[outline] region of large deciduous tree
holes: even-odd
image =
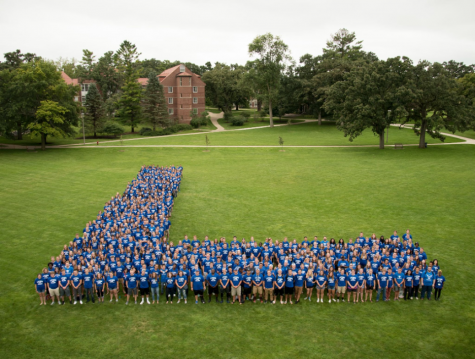
[[[355,67],[344,76],[344,81],[336,82],[327,92],[327,98],[325,104],[325,109],[333,112],[338,127],[351,141],[362,133],[366,128],[371,128],[373,132],[379,136],[379,148],[384,150],[384,135],[385,131],[393,120],[407,114],[402,102],[409,97],[408,91],[404,86],[407,75],[411,68],[410,59],[397,57],[386,61],[377,61],[361,67]]]
[[[291,60],[290,53],[287,45],[277,36],[268,33],[257,37],[249,44],[248,51],[250,56],[257,56],[256,63],[256,80],[269,106],[270,126],[274,126],[273,122],[272,103],[276,99],[281,82],[281,77],[286,67],[287,62]]]
[[[104,103],[101,95],[99,91],[94,83],[89,85],[89,90],[86,96],[85,109],[85,121],[88,126],[93,132],[94,138],[98,137],[97,136],[97,131],[101,129],[102,126],[105,122],[105,118]]]
[[[41,102],[36,112],[35,121],[29,124],[28,127],[33,135],[41,135],[41,146],[42,150],[45,150],[47,136],[49,135],[58,137],[62,136],[66,136],[63,126],[66,120],[65,114],[69,111],[67,109],[61,106],[55,101],[46,100]]]
[[[164,126],[168,125],[169,121],[168,109],[163,89],[156,72],[150,72],[148,78],[148,82],[143,95],[143,102],[142,102],[144,118],[153,125],[153,131],[155,131],[157,126]]]

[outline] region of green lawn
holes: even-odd
[[[231,122],[227,122],[222,118],[218,119],[218,123],[227,130],[232,130],[244,128],[269,126],[270,122],[269,118],[260,118],[256,120],[251,117],[248,121],[243,124],[243,126],[232,126]],[[274,118],[274,124],[287,124],[290,119],[282,119]],[[305,121],[302,119],[290,118],[291,123],[299,123]]]
[[[274,148],[213,148],[208,153],[198,148],[115,148],[96,150],[61,149],[33,152],[0,150],[0,207],[1,283],[0,290],[0,358],[40,358],[62,356],[77,358],[157,358],[303,358],[320,357],[363,358],[368,357],[391,358],[473,358],[475,319],[473,249],[475,194],[473,190],[475,170],[475,146],[435,146],[423,151],[413,147],[398,151],[381,151],[375,148],[289,148],[283,153]],[[250,304],[240,306],[223,304],[189,305],[167,305],[151,306],[125,306],[123,298],[116,304],[40,307],[32,281],[52,255],[56,255],[102,208],[111,195],[123,191],[144,164],[184,165],[184,177],[172,218],[171,240],[179,240],[184,235],[242,237],[281,239],[286,236],[300,240],[305,236],[355,237],[360,231],[389,236],[395,228],[401,233],[408,227],[432,260],[438,258],[447,280],[440,302],[424,301],[352,304],[304,302],[293,306]]]
[[[342,132],[338,131],[333,122],[325,122],[320,126],[316,123],[310,123],[287,126],[280,126],[272,128],[255,129],[239,131],[240,130],[207,134],[211,145],[279,145],[279,136],[283,138],[285,145],[379,145],[379,138],[372,133],[371,130],[367,130],[352,142],[345,138]],[[127,145],[205,145],[205,135],[185,136],[179,136],[159,137],[142,140],[127,141]],[[413,131],[409,129],[400,129],[396,127],[391,127],[389,134],[389,145],[394,145],[395,143],[416,144],[419,142],[419,137],[415,135]],[[431,138],[427,136],[427,143],[440,143],[440,140]],[[446,142],[461,142],[462,140],[447,137]],[[104,143],[101,145],[117,145],[117,142],[113,143]]]

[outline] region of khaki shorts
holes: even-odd
[[[235,287],[231,287],[231,294],[233,297],[236,296],[241,296],[241,286],[240,286],[236,288]]]
[[[338,286],[337,289],[337,293],[341,293],[342,294],[346,293],[346,286]]]
[[[263,290],[262,286],[256,287],[258,286],[254,286],[253,289],[253,293],[254,295],[258,294],[262,295],[263,291]]]
[[[303,287],[295,287],[295,292],[294,292],[296,296],[301,295],[303,290]]]
[[[58,288],[54,289],[49,288],[49,293],[51,297],[56,296],[60,297],[58,296],[60,296],[59,290],[59,286]]]

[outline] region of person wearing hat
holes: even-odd
[[[239,274],[237,266],[235,269],[234,267],[233,273],[230,278],[231,284],[231,288],[232,304],[236,303],[235,302],[236,297],[237,297],[240,304],[242,304],[241,299],[241,290],[242,278],[241,274]]]

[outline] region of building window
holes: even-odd
[[[198,93],[198,87],[197,86],[193,86],[193,93]]]
[[[198,109],[196,108],[193,109],[193,114],[198,114]]]
[[[82,91],[83,91],[87,92],[89,88],[89,84],[82,84],[81,87],[82,87]]]
[[[182,86],[182,80],[183,80],[181,76],[180,78],[180,86]]]
[[[75,96],[74,99],[75,102],[78,102],[79,98],[78,96]]]
[[[168,93],[173,93],[173,88],[174,87],[170,86],[168,88]]]
[[[170,97],[168,99],[168,104],[173,104],[173,99],[174,98]]]
[[[185,66],[184,65],[180,65],[180,72],[185,72]]]
[[[193,98],[193,103],[196,104],[198,103],[198,98],[194,97]]]
[[[169,115],[173,115],[174,111],[173,113],[173,109],[168,109],[168,111]]]

